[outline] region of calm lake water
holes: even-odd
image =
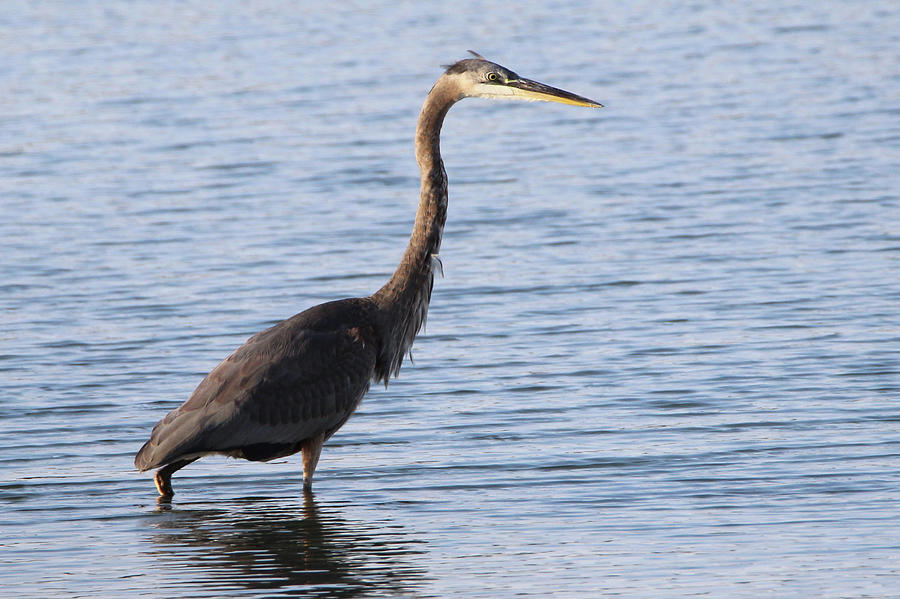
[[[313,7],[287,2],[6,2],[0,29],[0,594],[17,597],[898,597],[900,586],[900,6],[895,2],[784,3],[765,0],[747,5],[708,2],[483,4],[475,2]],[[373,391],[322,453],[314,498],[303,500],[298,458],[264,464],[208,457],[177,474],[173,504],[159,507],[151,478],[133,471],[132,458],[158,419],[185,400],[206,373],[251,334],[318,302],[374,292],[391,274],[408,239],[419,191],[411,140],[418,109],[437,75],[471,48],[529,77],[602,101],[604,110],[467,100],[450,111],[444,131],[444,156],[451,183],[450,211],[428,326],[397,381]]]

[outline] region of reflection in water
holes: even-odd
[[[404,563],[403,556],[421,552],[399,527],[390,523],[382,525],[349,522],[341,518],[336,508],[320,508],[311,494],[306,494],[302,505],[249,498],[231,502],[224,510],[220,504],[191,509],[173,508],[164,504],[153,524],[155,531],[150,537],[155,546],[154,557],[167,565],[190,569],[190,576],[178,575],[180,587],[188,580],[206,590],[248,589],[286,596],[326,594],[335,597],[384,596],[412,596],[425,580],[423,571]]]

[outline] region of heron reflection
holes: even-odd
[[[182,586],[210,590],[243,589],[280,594],[314,595],[325,590],[331,597],[350,597],[380,595],[415,596],[415,590],[425,582],[425,572],[404,559],[424,551],[417,542],[389,521],[383,526],[349,521],[343,518],[339,506],[319,507],[311,493],[304,493],[302,505],[256,499],[235,500],[224,510],[219,502],[209,507],[173,508],[165,503],[154,517],[151,536],[154,557],[163,567],[170,566],[174,572],[184,572]]]

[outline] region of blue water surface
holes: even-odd
[[[61,2],[9,2],[0,21],[0,541],[0,589],[17,597],[896,597],[900,588],[900,199],[900,5],[890,2],[756,3],[660,2],[298,4],[290,2]],[[468,100],[453,108],[444,127],[443,150],[451,185],[450,209],[428,324],[398,380],[376,389],[323,451],[313,497],[303,499],[297,457],[261,464],[211,457],[178,473],[172,505],[158,505],[150,478],[133,471],[132,458],[158,419],[185,400],[206,373],[251,334],[320,301],[372,293],[390,276],[409,237],[419,189],[411,141],[418,109],[443,65],[464,57],[469,47],[527,76],[604,102],[603,110]]]

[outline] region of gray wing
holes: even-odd
[[[375,368],[376,350],[374,340],[364,327],[341,326],[330,330],[316,330],[295,317],[252,337],[219,365],[202,381],[187,402],[171,412],[153,428],[150,439],[136,456],[135,465],[142,471],[172,462],[184,456],[214,452],[234,452],[246,447],[298,446],[282,455],[297,451],[301,441],[323,433],[328,437],[348,419],[368,389]],[[250,459],[271,459],[246,455]]]

